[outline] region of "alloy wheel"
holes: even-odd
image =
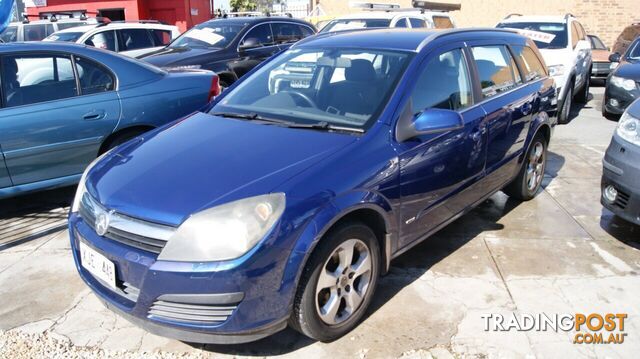
[[[544,150],[544,145],[540,142],[536,142],[529,156],[526,173],[526,177],[527,189],[532,192],[536,190],[540,184],[544,175],[544,161],[545,157]]]
[[[323,266],[320,273],[316,287],[316,309],[319,316],[326,325],[337,325],[350,318],[360,307],[367,293],[372,277],[372,257],[369,249],[363,241],[356,239],[349,239],[336,247]]]

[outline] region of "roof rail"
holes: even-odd
[[[418,8],[430,11],[434,11],[447,12],[461,10],[461,3],[445,3],[441,2],[423,1],[419,1],[413,0],[412,4],[414,8]]]
[[[569,17],[577,18],[576,17],[575,15],[574,17],[574,15],[570,13],[566,13],[564,17],[566,21]]]
[[[256,11],[244,11],[242,12],[228,12],[223,14],[223,18],[234,17],[256,17],[263,16],[263,13]]]
[[[132,20],[104,21],[108,18],[103,18],[101,23],[97,26],[99,27],[106,26],[110,24],[117,24],[130,23],[151,24],[158,24],[167,25],[166,23],[161,21],[155,20]]]
[[[379,10],[386,11],[398,9],[400,8],[400,5],[396,4],[383,3],[363,2],[355,2],[348,4],[353,8],[359,8],[367,10]]]
[[[277,16],[293,18],[293,17],[292,13],[286,12],[267,12],[266,11],[265,16],[270,17],[277,17]]]
[[[519,16],[523,16],[522,14],[518,13],[511,13],[509,14],[505,17],[502,19],[504,20],[514,17]]]

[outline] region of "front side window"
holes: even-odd
[[[406,18],[400,18],[395,25],[396,28],[406,28],[408,27]]]
[[[76,83],[70,59],[62,56],[44,56],[3,56],[2,61],[2,82],[5,107],[12,107],[62,99],[72,97],[77,95]]]
[[[249,31],[244,38],[240,45],[246,44],[251,42],[259,46],[268,46],[273,45],[274,41],[270,25],[266,23],[258,25]]]
[[[110,72],[100,65],[80,57],[75,56],[75,61],[81,88],[81,94],[84,95],[94,94],[114,90],[115,86],[115,81]]]
[[[427,26],[427,25],[424,19],[414,18],[409,18],[410,23],[412,28],[426,28]]]
[[[516,86],[517,80],[515,74],[518,70],[513,67],[513,61],[505,46],[497,45],[499,46],[480,46],[471,48],[477,68],[482,90],[483,97],[488,98],[506,91],[510,90]]]
[[[91,46],[112,51],[116,51],[116,47],[115,32],[113,31],[106,31],[95,34],[85,41],[85,44]]]
[[[171,41],[172,40],[172,36],[171,31],[167,30],[152,29],[150,32],[151,33],[154,44],[154,46],[164,46],[168,45]]]
[[[118,31],[120,34],[120,38],[118,50],[121,51],[129,51],[139,49],[143,49],[147,48],[154,47],[152,40],[148,33],[147,29],[123,29]]]
[[[412,54],[396,51],[370,50],[338,48],[321,48],[319,49],[299,49],[289,50],[264,66],[229,93],[212,109],[212,113],[256,114],[265,117],[300,124],[317,124],[325,123],[329,125],[365,130],[371,126],[379,113],[384,108]]]
[[[418,79],[412,94],[412,110],[415,115],[429,108],[435,108],[453,110],[460,110],[472,104],[472,93],[468,71],[465,59],[460,49],[456,49],[439,55],[429,61]]]
[[[625,55],[625,59],[635,61],[640,60],[640,37],[639,39],[632,43],[627,51]]]
[[[391,20],[389,19],[338,19],[330,22],[322,28],[321,32],[337,31],[357,29],[370,28],[384,28],[390,26]]]
[[[534,22],[516,22],[512,23],[501,23],[496,26],[499,28],[510,28],[518,30],[525,30],[520,33],[529,37],[534,41],[538,48],[543,49],[547,48],[551,49],[558,48],[566,48],[568,43],[567,27],[566,23]]]
[[[10,42],[14,42],[17,41],[17,35],[18,27],[16,26],[9,26],[1,33],[0,34],[0,40],[1,40],[6,43]]]
[[[530,81],[539,79],[547,75],[545,67],[535,53],[530,47],[526,46],[511,46],[515,56],[519,59],[525,73],[525,81]]]

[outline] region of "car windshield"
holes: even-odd
[[[590,35],[588,36],[591,44],[592,49],[599,50],[607,50],[607,48],[604,44],[598,37],[593,35]]]
[[[322,28],[321,32],[325,32],[347,30],[355,29],[372,28],[382,28],[390,26],[390,19],[341,19],[337,20],[334,20],[330,22]]]
[[[172,48],[183,47],[217,47],[221,48],[226,46],[233,41],[247,24],[236,21],[220,20],[215,20],[200,24],[186,32],[168,46]]]
[[[626,59],[631,60],[640,60],[640,38],[639,38],[634,42],[632,43],[627,51],[626,56],[625,54]]]
[[[4,42],[13,42],[17,41],[17,27],[15,26],[9,26],[1,33],[0,34],[0,39]]]
[[[80,32],[59,32],[51,35],[44,39],[43,41],[57,41],[72,42],[76,42],[80,37],[84,33]]]
[[[522,34],[529,37],[534,41],[538,48],[543,49],[565,48],[568,44],[567,26],[566,23],[533,22],[532,22],[516,22],[512,23],[502,23],[498,24],[497,28],[511,28],[519,30],[527,30],[522,32]]]
[[[289,50],[268,63],[232,90],[210,112],[227,117],[239,117],[239,115],[253,119],[263,118],[283,122],[300,127],[309,126],[339,127],[346,130],[364,131],[370,127],[384,107],[411,57],[410,53],[393,51],[336,48],[298,49]]]

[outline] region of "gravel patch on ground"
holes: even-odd
[[[154,358],[163,359],[186,358],[207,358],[203,353],[192,353],[150,352],[112,351],[102,349],[95,347],[84,347],[76,346],[66,337],[47,332],[43,333],[26,333],[15,330],[9,331],[0,331],[0,358],[25,359],[39,359],[62,358],[80,359],[103,358]]]

